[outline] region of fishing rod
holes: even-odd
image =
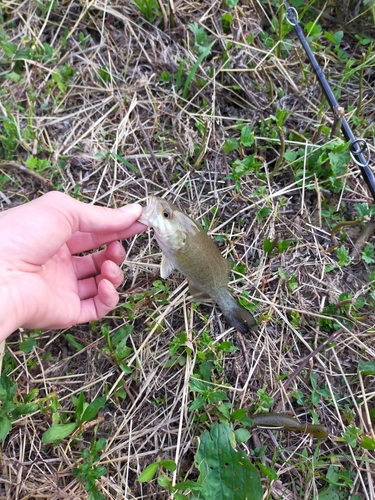
[[[300,26],[298,22],[298,14],[295,8],[289,6],[287,1],[284,2],[288,22],[293,26],[302,45],[318,78],[319,82],[332,109],[336,116],[341,121],[341,130],[346,140],[350,142],[350,153],[353,160],[358,166],[372,196],[375,201],[375,177],[369,165],[370,155],[368,145],[364,139],[356,139],[346,119],[343,115],[343,111],[340,107],[332,91],[328,82],[319,66],[317,61]]]

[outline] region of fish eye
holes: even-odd
[[[163,213],[164,218],[168,219],[170,217],[170,213],[165,210]]]

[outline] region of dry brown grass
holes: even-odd
[[[113,207],[132,202],[145,203],[149,193],[167,197],[209,228],[211,236],[226,236],[222,248],[230,259],[246,265],[246,276],[236,275],[231,285],[235,295],[248,290],[250,302],[258,305],[259,334],[239,340],[233,329],[229,330],[218,309],[202,306],[194,311],[185,282],[176,272],[169,281],[170,294],[166,302],[162,292],[149,294],[161,258],[151,234],[142,234],[127,242],[126,278],[117,309],[100,323],[76,326],[68,332],[85,347],[78,353],[58,331],[42,331],[33,352],[26,354],[18,347],[26,332],[16,332],[6,345],[2,366],[13,366],[9,374],[18,385],[18,398],[38,387],[40,398],[56,393],[62,412],[73,412],[71,397],[84,391],[86,402],[107,393],[109,399],[99,422],[87,428],[80,440],[65,440],[55,447],[42,444],[41,437],[52,423],[49,410],[18,419],[2,448],[0,499],[86,499],[87,495],[70,470],[82,462],[82,449],[88,447],[93,436],[108,438],[100,462],[108,471],[97,483],[106,499],[168,498],[156,482],[141,485],[135,478],[159,456],[177,460],[179,477],[196,477],[193,466],[196,437],[204,429],[187,409],[194,396],[187,385],[196,364],[197,342],[208,328],[214,341],[231,340],[242,349],[221,359],[223,371],[216,375],[236,407],[250,408],[257,399],[257,386],[276,397],[274,411],[293,411],[302,418],[312,409],[331,432],[314,457],[317,441],[306,435],[259,432],[244,448],[248,451],[257,444],[267,445],[264,461],[278,471],[279,481],[263,480],[265,498],[314,499],[326,484],[324,478],[331,460],[352,474],[353,487],[344,493],[374,500],[375,452],[348,446],[340,437],[351,422],[375,439],[369,412],[374,406],[374,377],[358,378],[357,361],[375,359],[374,312],[365,306],[351,328],[341,319],[342,330],[333,343],[309,359],[308,364],[285,389],[285,375],[292,375],[301,363],[330,334],[319,327],[318,318],[326,317],[325,306],[337,303],[342,292],[351,292],[354,298],[369,296],[368,276],[373,268],[356,257],[350,265],[325,273],[325,266],[337,263],[330,230],[321,214],[328,204],[343,218],[353,220],[357,202],[372,202],[356,167],[351,164],[345,179],[346,190],[335,195],[311,176],[297,185],[290,165],[282,163],[272,176],[281,148],[305,148],[320,125],[331,127],[334,120],[329,110],[320,111],[321,94],[302,51],[290,50],[287,59],[278,55],[274,45],[268,48],[258,34],[270,32],[270,22],[279,16],[275,8],[256,0],[241,3],[232,11],[234,19],[230,33],[223,32],[220,15],[229,9],[219,2],[175,2],[174,27],[167,16],[172,3],[162,2],[167,15],[152,25],[143,20],[135,6],[128,0],[63,2],[42,14],[37,2],[2,0],[3,30],[20,49],[31,43],[40,54],[45,41],[56,51],[50,60],[26,58],[20,83],[5,78],[10,66],[1,60],[2,99],[0,115],[15,117],[20,139],[13,159],[1,162],[0,175],[7,175],[0,198],[2,211],[39,196],[53,187],[89,203]],[[186,75],[197,59],[193,36],[187,25],[196,21],[216,42],[209,58],[201,64],[186,99],[173,84],[160,80],[163,71],[176,76],[180,60]],[[100,328],[107,325],[112,333],[133,322],[131,374],[126,376],[102,350],[106,346]],[[372,37],[369,13],[350,23],[351,5],[343,2],[340,20],[334,6],[318,21],[334,32],[343,25],[353,58],[360,58],[353,34],[358,26]],[[342,104],[358,106],[358,73],[341,82],[343,66],[329,49],[319,59],[341,90]],[[241,192],[235,190],[229,162],[252,151],[259,156],[261,175],[249,174],[241,179]],[[359,129],[371,143],[375,110],[371,70],[365,68],[364,102]],[[255,128],[256,149],[226,154],[220,149],[227,138],[239,137],[238,120]],[[184,365],[166,368],[170,343],[179,331],[185,330],[193,352]],[[262,125],[281,108],[291,111],[282,135]],[[51,161],[51,167],[35,176],[21,168],[30,154]],[[50,76],[66,64],[76,72],[66,89],[60,90]],[[288,250],[271,258],[264,253],[264,240],[292,240]],[[310,373],[316,373],[319,388],[325,386],[331,395],[312,407]],[[346,247],[351,251],[361,229],[357,226],[347,233]],[[277,269],[296,277],[297,287],[292,291]],[[119,383],[129,395],[123,401],[115,396]],[[96,77],[105,65],[110,76],[103,83]],[[305,406],[298,405],[294,397],[297,390],[305,396]],[[122,155],[136,170],[108,155]],[[265,206],[271,209],[262,221],[256,215]],[[133,303],[131,319],[123,303]],[[299,316],[299,324],[293,321],[292,313]],[[229,64],[222,62],[225,50]],[[351,420],[344,408],[353,411]],[[252,33],[254,43],[245,40]],[[325,142],[322,135],[315,146]]]

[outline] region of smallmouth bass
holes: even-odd
[[[153,228],[157,242],[162,251],[162,257],[160,274],[163,279],[167,278],[175,268],[180,271],[189,281],[189,289],[195,300],[199,301],[211,299],[220,307],[228,324],[238,330],[243,334],[256,329],[256,321],[248,311],[239,305],[227,289],[231,267],[229,261],[224,258],[211,238],[191,219],[170,202],[152,196],[138,221]]]

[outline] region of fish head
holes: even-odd
[[[142,223],[153,228],[158,242],[163,251],[170,250],[179,250],[183,248],[188,234],[194,234],[199,231],[197,225],[171,202],[151,195],[147,206],[143,208],[143,212],[141,216],[138,220]]]

